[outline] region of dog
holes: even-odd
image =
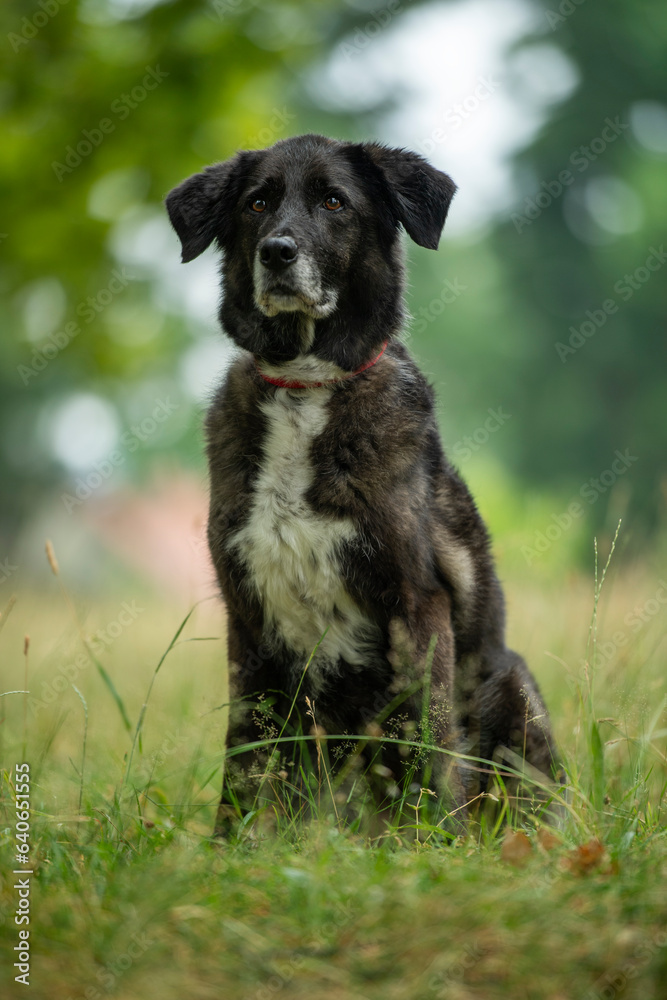
[[[455,189],[454,181],[415,153],[372,142],[354,143],[308,134],[279,141],[267,149],[242,152],[183,181],[166,197],[166,209],[188,263],[214,243],[223,254],[220,324],[240,350],[211,405],[206,422],[210,478],[209,547],[227,612],[229,666],[234,696],[229,725],[227,762],[216,832],[225,833],[256,803],[267,765],[254,744],[266,744],[267,720],[315,722],[319,734],[363,736],[357,746],[380,804],[396,798],[407,775],[416,791],[414,758],[405,746],[425,739],[439,750],[421,775],[446,811],[464,816],[466,802],[486,789],[492,767],[474,761],[523,761],[547,778],[556,771],[556,754],[545,704],[523,658],[506,648],[503,594],[494,570],[487,531],[469,491],[444,454],[435,417],[433,391],[403,344],[405,278],[401,227],[417,245],[436,250]],[[388,732],[404,738],[383,742]]]

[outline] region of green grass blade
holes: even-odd
[[[125,728],[129,733],[131,730],[131,723],[123,701],[111,677],[104,667],[92,652],[89,645],[86,642],[86,648],[97,670],[114,701],[120,713]]]

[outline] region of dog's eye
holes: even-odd
[[[335,211],[341,209],[343,205],[340,199],[334,195],[329,195],[325,200],[323,204],[325,208],[331,211]]]
[[[259,213],[263,212],[266,208],[266,201],[261,198],[255,198],[250,203],[250,207],[254,212]]]

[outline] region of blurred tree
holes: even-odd
[[[138,0],[9,1],[0,14],[4,52],[0,92],[5,134],[0,145],[2,339],[0,343],[0,478],[5,485],[0,500],[0,552],[6,552],[17,529],[43,492],[64,474],[47,441],[56,406],[76,392],[95,393],[114,404],[124,425],[141,405],[141,385],[147,378],[172,391],[179,359],[193,340],[193,323],[168,298],[168,283],[150,265],[149,254],[161,249],[167,224],[160,201],[171,187],[206,163],[230,156],[237,148],[266,145],[304,126],[293,93],[298,91],[298,74],[358,12],[326,0],[272,4],[250,0],[213,0],[209,2]],[[200,416],[191,399],[181,408],[180,441],[169,440],[172,451],[201,461],[197,436]],[[177,240],[167,247],[177,265]],[[126,265],[128,243],[133,249],[134,264]]]
[[[353,138],[373,137],[392,93],[355,115],[323,109],[305,83],[309,68],[367,20],[377,5],[359,0],[306,0],[272,3],[267,0],[69,0],[8,0],[0,14],[4,50],[0,92],[5,134],[0,149],[0,273],[2,338],[0,342],[0,477],[5,485],[0,500],[0,555],[9,549],[18,526],[33,510],[40,493],[64,478],[48,439],[58,405],[76,393],[93,393],[114,406],[120,429],[130,425],[158,393],[173,393],[181,409],[170,434],[146,445],[200,463],[198,403],[183,393],[180,365],[207,325],[173,297],[165,261],[177,267],[177,243],[169,236],[161,198],[177,182],[206,163],[308,128]],[[662,243],[667,206],[664,178],[667,90],[662,50],[667,14],[658,0],[569,3],[543,0],[544,33],[522,43],[559,46],[575,61],[581,85],[515,161],[522,200],[485,242],[456,246],[457,276],[475,286],[476,294],[453,299],[443,317],[433,315],[415,340],[419,352],[429,351],[435,376],[448,374],[442,409],[456,414],[455,433],[475,426],[476,414],[503,403],[515,420],[513,434],[498,438],[498,452],[522,483],[566,497],[611,466],[616,450],[638,456],[632,475],[634,508],[655,523],[664,446],[663,286]],[[415,312],[443,286],[443,257],[411,249],[420,266],[413,270],[412,304]],[[129,454],[125,469],[136,476],[149,463]],[[606,496],[593,512],[604,516]]]
[[[667,76],[664,52],[667,8],[657,0],[628,5],[621,0],[575,3],[544,0],[544,33],[522,42],[523,47],[546,42],[560,47],[575,62],[581,83],[515,162],[523,197],[508,221],[496,227],[491,244],[501,264],[511,315],[502,321],[519,327],[523,349],[515,354],[511,377],[521,383],[522,410],[530,426],[515,457],[515,470],[528,484],[548,483],[568,494],[593,505],[598,524],[606,514],[611,476],[592,484],[614,464],[618,450],[632,459],[632,488],[625,491],[635,526],[655,527],[665,490],[666,422],[665,312],[667,192]]]

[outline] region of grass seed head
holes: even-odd
[[[55,576],[59,576],[59,567],[51,541],[47,539],[45,547],[47,558],[52,571]]]

